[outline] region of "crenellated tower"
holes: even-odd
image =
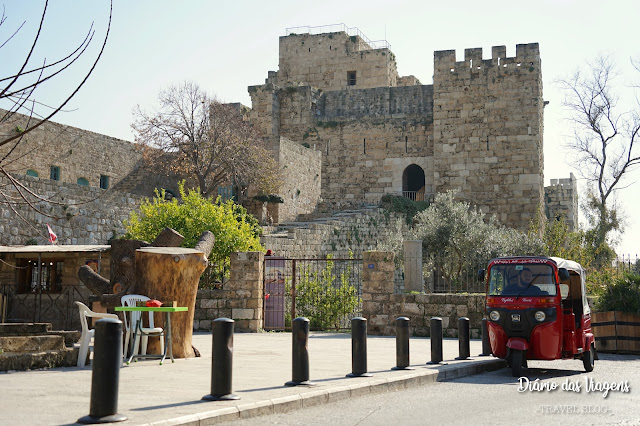
[[[456,53],[452,50],[434,52],[434,186],[439,191],[450,189],[459,190],[462,198],[470,200],[487,212],[495,213],[502,223],[524,229],[534,216],[544,211],[543,164],[543,107],[541,65],[538,43],[516,45],[516,57],[506,57],[506,46],[493,46],[491,59],[482,59],[482,48],[465,49],[464,61],[456,61]]]

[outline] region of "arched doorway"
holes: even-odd
[[[415,201],[424,201],[425,187],[425,177],[424,170],[419,166],[415,164],[411,164],[404,169],[402,181],[402,188],[403,196]]]

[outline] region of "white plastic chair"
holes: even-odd
[[[92,311],[84,304],[76,300],[75,304],[79,307],[80,320],[82,327],[82,332],[80,340],[80,347],[78,357],[77,366],[81,367],[85,365],[91,340],[94,336],[95,330],[89,328],[88,322],[87,318],[106,318],[119,319],[117,315],[106,313],[100,313]]]
[[[162,327],[154,327],[153,312],[149,312],[149,318],[148,323],[149,327],[141,327],[142,337],[142,346],[140,354],[143,355],[147,355],[148,335],[156,335],[160,337],[160,344],[161,348],[164,348],[164,331]],[[133,329],[141,318],[141,312],[137,311],[132,311],[129,319],[128,319],[125,311],[124,319],[126,332],[125,336],[124,351],[124,355],[126,359],[131,334],[134,330]],[[131,306],[135,307],[137,302],[146,302],[151,298],[141,295],[130,294],[122,296],[121,300],[122,306]],[[140,340],[140,333],[138,333],[134,342],[133,355],[137,355],[139,352]]]

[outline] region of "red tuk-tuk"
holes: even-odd
[[[582,359],[585,370],[589,372],[593,370],[596,357],[594,336],[591,330],[590,310],[586,296],[585,271],[578,263],[560,258],[535,256],[525,257],[495,258],[489,262],[487,271],[481,270],[478,277],[482,281],[487,277],[488,281],[486,301],[487,326],[492,355],[505,359],[512,370],[513,376],[520,377],[529,360]]]

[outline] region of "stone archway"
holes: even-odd
[[[415,164],[411,164],[404,169],[402,180],[402,188],[403,196],[411,199],[415,201],[424,201],[425,187],[425,174],[423,169],[419,166]]]

